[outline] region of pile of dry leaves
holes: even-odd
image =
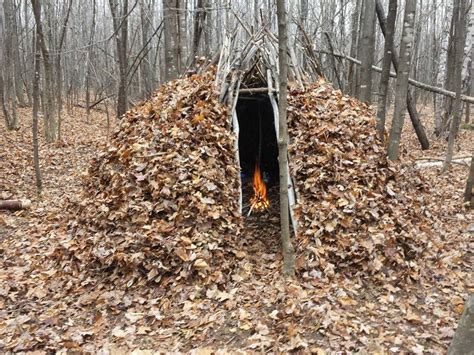
[[[160,282],[165,275],[176,281],[198,274],[210,281],[223,282],[236,251],[235,237],[239,232],[238,204],[239,173],[233,150],[234,142],[226,107],[220,105],[212,87],[212,71],[204,75],[177,80],[164,86],[149,100],[126,114],[108,149],[93,162],[84,181],[84,192],[70,208],[76,215],[69,227],[69,237],[62,244],[68,252],[89,268],[111,268],[116,271],[127,272]],[[298,268],[307,274],[323,272],[329,277],[336,272],[374,274],[383,273],[383,278],[404,275],[417,279],[420,267],[417,262],[430,240],[429,214],[423,210],[426,186],[415,172],[390,163],[386,158],[383,144],[376,138],[373,112],[365,104],[343,95],[326,83],[319,83],[305,91],[292,90],[289,97],[289,112],[292,173],[297,183],[299,205]]]
[[[298,187],[300,234],[298,240],[299,266],[303,271],[322,270],[330,277],[335,272],[374,274],[382,272],[385,276],[400,276],[400,271],[416,278],[419,268],[417,261],[424,251],[429,240],[424,234],[430,234],[424,209],[427,190],[420,177],[414,172],[391,163],[386,159],[384,147],[376,137],[374,113],[367,105],[349,97],[345,97],[327,84],[321,83],[303,92],[294,90],[290,95],[289,124],[291,139],[292,172]]]
[[[226,109],[219,105],[211,89],[212,73],[168,83],[150,100],[127,114],[108,146],[104,114],[86,124],[83,110],[64,117],[64,145],[42,143],[40,153],[46,188],[41,199],[35,198],[33,165],[31,161],[31,110],[20,111],[21,129],[10,133],[0,126],[0,174],[6,176],[0,183],[4,198],[25,197],[34,200],[30,210],[0,213],[0,352],[71,353],[176,353],[186,351],[197,354],[246,352],[359,353],[445,353],[461,315],[466,296],[472,291],[472,235],[465,231],[474,216],[462,208],[462,196],[468,167],[458,165],[442,176],[434,166],[422,171],[430,191],[409,167],[416,164],[406,155],[401,166],[389,165],[375,137],[373,115],[364,104],[341,95],[325,84],[290,93],[291,167],[298,183],[300,234],[297,240],[299,275],[291,283],[281,277],[282,256],[280,251],[277,185],[268,189],[272,203],[269,211],[247,217],[241,225],[237,212],[238,174]],[[462,151],[472,151],[472,132],[463,132],[459,141]],[[434,141],[439,147],[428,154],[442,157],[446,142]],[[412,129],[405,130],[404,143],[416,140]],[[248,201],[252,192],[251,182],[244,186],[244,201]],[[81,187],[78,177],[91,165]],[[90,164],[100,148],[103,153]],[[426,115],[424,124],[432,120],[432,115]]]
[[[226,108],[218,103],[217,95],[212,91],[212,72],[202,75],[174,81],[162,87],[151,99],[128,112],[122,120],[119,129],[112,138],[109,147],[92,163],[84,180],[84,189],[82,194],[69,208],[75,215],[69,226],[69,237],[62,244],[68,256],[72,255],[89,268],[110,268],[118,272],[145,275],[147,280],[161,281],[164,275],[172,276],[174,280],[187,279],[197,274],[209,281],[222,282],[234,250],[231,246],[235,235],[239,230],[238,205],[239,173],[233,149],[234,141]]]

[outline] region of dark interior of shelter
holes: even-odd
[[[239,141],[239,147],[241,171],[243,186],[252,181],[256,166],[259,165],[261,173],[266,184],[270,188],[278,184],[279,178],[278,155],[278,147],[275,129],[273,110],[269,97],[265,94],[256,94],[252,95],[240,95],[236,109],[240,128]]]

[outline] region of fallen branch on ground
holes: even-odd
[[[31,201],[29,200],[0,200],[0,210],[6,210],[15,211],[29,208],[31,205]]]
[[[422,157],[415,160],[420,161],[443,161],[446,159],[442,157]],[[464,156],[454,157],[453,160],[470,159],[471,159],[471,156],[469,155]]]
[[[428,160],[426,160],[415,163],[415,168],[418,169],[431,167],[442,166],[445,160],[445,158],[431,158]],[[452,164],[456,164],[464,166],[469,166],[469,161],[472,159],[469,157],[465,158],[457,158],[452,160],[451,162]]]

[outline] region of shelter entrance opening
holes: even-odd
[[[247,215],[269,211],[278,210],[279,199],[278,194],[279,178],[278,149],[273,110],[269,97],[265,94],[256,94],[254,95],[240,95],[236,109],[240,128],[239,139],[239,154],[241,169],[243,204],[243,214]]]

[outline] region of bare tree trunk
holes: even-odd
[[[38,117],[40,94],[39,95],[40,70],[40,66],[41,54],[39,46],[40,29],[36,25],[36,34],[34,64],[33,93],[32,92],[33,104],[33,112],[32,116],[33,122],[32,126],[33,142],[33,158],[35,173],[35,178],[36,184],[37,194],[40,195],[42,191],[42,178],[39,161],[39,153],[38,130]]]
[[[455,91],[455,84],[454,80],[456,71],[455,65],[456,61],[456,40],[455,36],[456,34],[455,30],[456,24],[456,12],[459,5],[459,0],[454,0],[453,5],[453,14],[451,20],[447,56],[446,66],[444,69],[446,73],[445,79],[445,83],[444,87],[448,90]],[[441,124],[441,128],[440,135],[444,135],[447,131],[450,124],[450,119],[452,115],[453,111],[453,100],[450,98],[445,98],[442,109]]]
[[[8,130],[12,130],[11,117],[5,102],[4,87],[4,82],[2,70],[0,68],[0,103],[4,117],[5,121],[5,124]],[[1,60],[0,63],[1,65]]]
[[[360,6],[361,0],[357,0],[357,3],[354,8],[352,16],[351,41],[351,50],[350,48],[351,57],[355,58],[357,54],[358,42],[359,25],[360,11]],[[348,73],[348,80],[350,89],[350,93],[352,96],[356,96],[357,76],[357,72],[358,68],[354,63],[350,63]]]
[[[307,23],[309,7],[308,4],[308,0],[300,0],[299,14],[299,18],[300,24],[302,31],[299,31],[298,35],[300,44],[301,43],[305,43],[304,35],[303,31],[306,32],[307,30]],[[300,58],[299,57],[302,67],[302,69],[305,70],[307,65],[306,58],[306,57],[303,51],[301,51]]]
[[[92,58],[93,52],[92,45],[94,38],[95,34],[96,20],[96,0],[93,0],[93,5],[92,3],[93,9],[92,20],[89,39],[88,45],[88,49],[86,67],[86,80],[85,87],[86,93],[85,91],[86,97],[86,108],[87,122],[90,122],[90,90]]]
[[[465,304],[463,313],[455,334],[447,352],[448,355],[456,355],[461,354],[472,355],[474,347],[474,326],[473,328],[474,320],[474,295],[471,294],[467,300]]]
[[[179,41],[177,37],[177,23],[176,8],[177,4],[176,0],[163,0],[163,13],[164,29],[165,39],[164,43],[165,47],[164,49],[165,53],[165,81],[172,80],[178,76],[179,66],[179,59],[177,51],[177,47],[179,46]]]
[[[184,70],[186,65],[188,53],[187,38],[187,30],[186,15],[187,11],[186,4],[184,0],[177,0],[176,8],[176,12],[178,28],[177,27],[178,35],[178,39],[176,50],[175,48],[178,58],[178,73],[181,74]]]
[[[453,119],[452,119],[449,133],[447,153],[446,159],[443,166],[443,171],[446,171],[451,163],[454,147],[454,142],[459,129],[462,114],[461,105],[462,81],[462,75],[461,71],[464,54],[464,47],[466,39],[466,8],[467,0],[459,0],[454,3],[458,6],[455,6],[453,16],[455,24],[455,51],[455,67],[459,69],[455,71],[455,75],[453,79],[455,87],[456,97],[454,105]]]
[[[406,106],[413,126],[421,146],[423,150],[428,149],[429,147],[429,142],[422,124],[417,114],[411,95],[407,89]],[[382,5],[380,0],[376,0],[376,10],[379,23],[382,33],[385,37],[386,33],[385,17]],[[392,63],[395,71],[399,72],[399,59],[394,47],[392,47]]]
[[[395,30],[395,25],[397,13],[397,0],[390,0],[387,22],[387,29],[385,37],[384,50],[384,55],[379,90],[379,94],[377,116],[377,128],[378,134],[381,140],[384,141],[385,126],[386,114],[387,98],[389,85],[390,73],[392,58],[393,43]]]
[[[287,92],[288,70],[288,59],[287,55],[288,45],[288,41],[286,11],[285,0],[277,0],[278,33],[279,37],[279,67],[280,71],[279,76],[279,134],[278,140],[279,152],[280,208],[281,230],[281,240],[284,259],[283,274],[287,277],[292,277],[295,272],[295,260],[294,249],[290,237],[289,214],[288,187],[289,176],[288,167],[288,139],[287,116]]]
[[[437,0],[432,0],[431,10],[432,14],[431,21],[431,34],[430,38],[431,44],[430,53],[432,58],[438,58],[439,54],[439,49],[437,37]],[[439,69],[434,60],[430,60],[430,71],[432,80],[431,81],[431,85],[435,86],[437,85],[438,69]],[[435,127],[436,132],[436,126],[437,118],[436,120],[437,112],[437,97],[434,93],[432,97],[433,103],[433,107]]]
[[[470,170],[466,185],[466,187],[464,195],[464,201],[468,203],[468,205],[469,203],[471,208],[474,208],[474,153],[473,153],[471,161]]]
[[[65,16],[63,16],[64,20],[62,26],[58,45],[56,51],[56,87],[57,109],[58,135],[58,140],[61,141],[61,125],[62,121],[61,116],[63,102],[62,95],[62,70],[61,59],[62,51],[66,35],[68,22],[70,16],[72,5],[72,0],[69,0],[67,7]]]
[[[189,59],[189,67],[193,67],[195,64],[196,58],[198,54],[199,46],[203,31],[205,21],[207,12],[206,8],[208,7],[207,0],[197,0],[195,14],[193,32],[193,38],[190,56]]]
[[[467,93],[471,96],[474,96],[474,4],[471,4],[471,26],[470,30],[471,38],[471,51],[470,72],[470,84],[469,93]],[[471,105],[467,103],[466,104],[466,123],[470,122],[471,109]]]
[[[362,41],[363,33],[362,29],[365,19],[365,5],[367,0],[360,0],[359,22],[359,29],[357,33],[357,47],[356,54],[357,52],[356,58],[363,58],[363,52],[365,49],[362,45]],[[354,96],[360,99],[361,68],[357,68],[354,75]]]
[[[3,52],[4,50],[3,35],[2,30],[3,32],[3,13],[4,12],[0,11],[0,49],[2,53],[0,53],[0,103],[5,122],[5,125],[8,130],[11,130],[11,120],[7,105],[6,106],[5,89],[5,84],[3,74],[4,68],[5,66],[4,61],[5,63]]]
[[[116,41],[116,46],[119,74],[117,105],[116,113],[117,117],[121,117],[127,111],[128,99],[127,95],[128,87],[127,79],[128,61],[127,47],[128,35],[128,0],[123,0],[121,11],[117,0],[109,0],[109,4],[113,19],[113,24]]]
[[[22,75],[22,80],[24,85],[28,101],[28,105],[32,106],[32,80],[28,80],[28,74],[34,75],[34,44],[36,39],[34,33],[29,39],[28,33],[25,28],[26,35],[25,38],[25,45],[24,45],[27,50],[25,54],[21,57],[23,68],[24,66],[25,72],[23,76]],[[23,1],[23,17],[20,16],[20,20],[23,19],[24,27],[29,23],[30,15],[28,8],[28,1]],[[31,43],[31,51],[28,51],[28,44]],[[28,52],[32,54],[29,58],[28,56]],[[21,32],[22,37],[23,35],[23,28]],[[31,65],[31,71],[29,66]]]
[[[31,0],[37,31],[37,39],[36,46],[40,47],[42,53],[44,70],[44,87],[43,92],[45,99],[44,121],[45,131],[45,135],[47,142],[54,142],[57,138],[57,124],[54,113],[53,102],[53,90],[52,86],[53,82],[53,78],[52,69],[49,51],[47,47],[42,25],[41,12],[41,5],[39,0]]]
[[[14,47],[15,31],[14,27],[15,15],[14,5],[12,0],[5,0],[3,4],[3,8],[5,16],[5,39],[4,43],[5,69],[4,73],[3,104],[6,108],[8,106],[9,116],[7,129],[13,130],[18,128],[18,123],[16,111],[16,105],[17,101],[15,83],[16,85],[15,72]]]
[[[400,61],[397,76],[394,115],[393,113],[392,126],[390,132],[388,146],[388,155],[390,160],[397,160],[399,157],[399,151],[401,135],[404,121],[404,117],[407,106],[408,84],[408,80],[410,71],[411,53],[413,48],[414,22],[416,10],[416,0],[407,0],[405,8],[404,21],[402,37],[400,48]]]
[[[153,87],[152,83],[153,81],[153,74],[151,68],[149,57],[150,46],[149,42],[151,30],[151,20],[150,16],[152,15],[149,3],[145,4],[145,0],[140,0],[140,10],[141,24],[142,40],[143,56],[140,65],[140,73],[144,84],[140,96],[144,98],[148,97],[152,93]]]
[[[8,74],[11,78],[11,88],[12,94],[11,96],[13,101],[13,95],[15,95],[20,106],[25,106],[25,101],[22,87],[23,87],[21,75],[21,63],[20,59],[18,35],[17,12],[13,0],[4,0],[3,6],[4,10],[5,18],[6,35],[9,46],[6,53],[11,59],[11,63],[10,67],[11,73]]]
[[[360,81],[359,98],[363,101],[371,103],[372,89],[372,66],[374,63],[375,30],[375,0],[365,0],[364,16],[364,20],[361,25],[362,26],[361,49],[360,51],[361,55],[360,59],[362,64],[361,66]]]

